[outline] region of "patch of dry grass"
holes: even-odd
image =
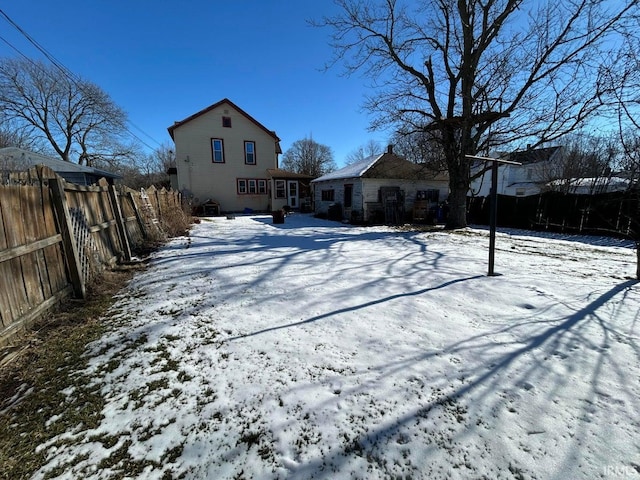
[[[37,446],[69,430],[77,428],[93,428],[101,421],[103,402],[98,386],[94,386],[80,373],[87,364],[83,355],[87,344],[103,335],[106,326],[101,319],[113,302],[113,297],[142,265],[124,267],[105,272],[100,279],[99,287],[90,288],[87,301],[68,300],[62,306],[14,343],[14,357],[0,369],[0,474],[2,480],[29,479],[45,462],[44,454],[35,450]]]

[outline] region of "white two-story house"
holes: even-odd
[[[175,144],[176,166],[174,184],[195,206],[207,203],[219,204],[220,212],[266,211],[277,210],[287,205],[294,209],[300,206],[302,193],[311,178],[307,176],[284,171],[277,167],[281,150],[278,136],[228,99],[224,99],[168,127],[169,133]]]
[[[550,181],[556,178],[562,152],[562,146],[523,150],[510,153],[503,158],[520,164],[498,164],[498,178],[497,191],[498,195],[515,196],[526,196],[535,195],[546,189]],[[471,182],[471,192],[473,196],[486,197],[490,195],[491,181],[491,171],[489,168],[485,173]],[[490,166],[481,161],[472,166],[472,174]]]

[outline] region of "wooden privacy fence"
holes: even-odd
[[[68,183],[47,167],[39,166],[28,171],[11,174],[6,185],[0,185],[0,345],[6,344],[12,336],[70,294],[85,299],[87,282],[102,269],[119,261],[131,261],[132,249],[149,240],[158,240],[164,237],[162,222],[163,217],[181,209],[181,197],[178,192],[150,189],[139,191],[110,185],[103,179],[95,186],[81,186]]]

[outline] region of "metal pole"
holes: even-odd
[[[465,155],[466,158],[492,162],[491,171],[492,173],[491,178],[490,203],[490,235],[489,258],[488,276],[500,275],[494,272],[495,244],[497,216],[497,194],[498,172],[498,164],[522,165],[521,163],[512,161],[495,158],[470,155]]]
[[[497,194],[498,172],[498,161],[492,161],[491,177],[490,210],[490,234],[489,257],[488,276],[494,276],[495,274],[494,270],[495,248],[496,233],[497,213]]]

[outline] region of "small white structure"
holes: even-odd
[[[513,152],[502,157],[512,162],[516,162],[522,165],[508,164],[500,164],[498,168],[498,175],[497,194],[511,196],[529,196],[541,193],[545,188],[549,180],[554,164],[558,162],[562,154],[562,147],[557,146]],[[491,172],[489,168],[484,174],[472,181],[471,186],[472,195],[482,197],[490,196],[491,180]],[[472,174],[485,168],[485,162],[477,162],[472,168]]]
[[[332,218],[337,215],[352,222],[383,223],[400,223],[411,217],[415,220],[427,220],[430,211],[434,210],[440,202],[444,202],[448,198],[449,188],[448,175],[430,170],[423,165],[415,164],[395,155],[390,146],[385,154],[370,157],[318,178],[312,181],[315,214],[327,214]]]

